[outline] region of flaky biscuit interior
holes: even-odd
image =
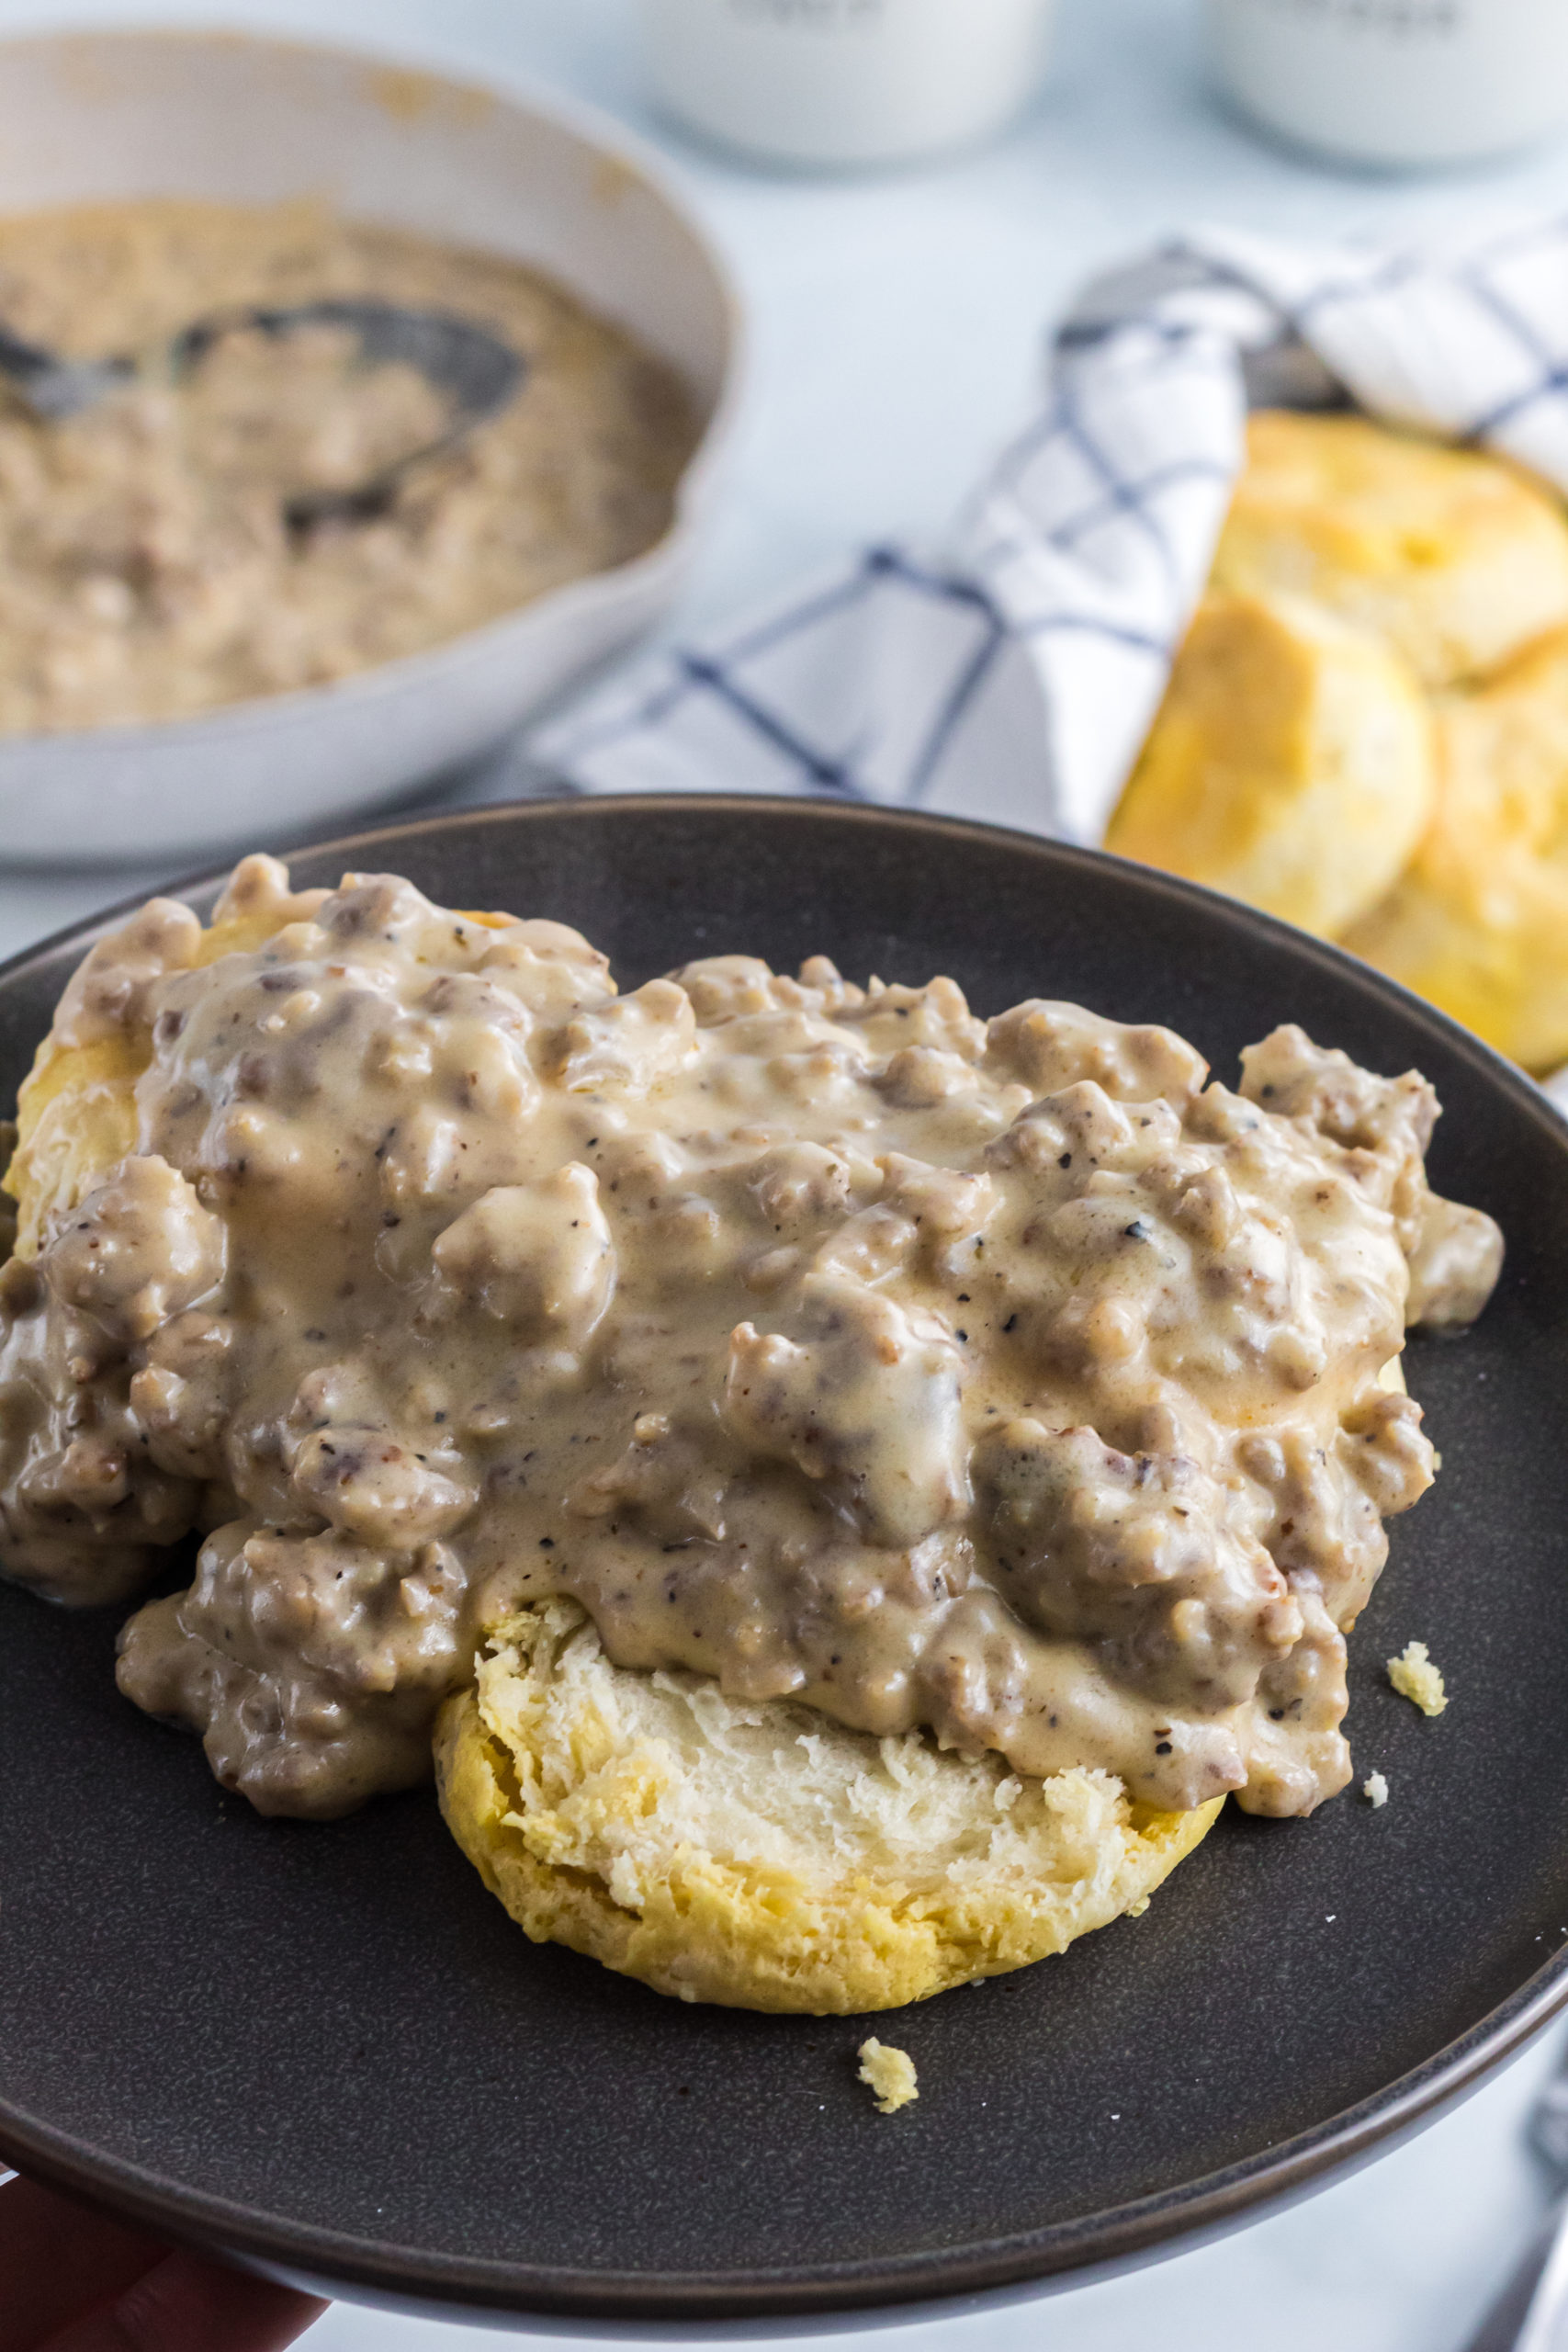
[[[844,2015],[887,2009],[1060,1952],[1077,1937],[1145,1906],[1151,1893],[1210,1828],[1223,1799],[1181,1815],[1132,1807],[1119,1780],[1088,1770],[1026,1781],[993,1753],[965,1758],[917,1734],[878,1741],[785,1700],[742,1703],[697,1675],[628,1672],[612,1665],[582,1610],[562,1599],[536,1605],[494,1629],[481,1651],[475,1687],[448,1702],[437,1736],[437,1774],[444,1814],[461,1848],[531,1939],[563,1943],[669,1996],[760,2010]]]

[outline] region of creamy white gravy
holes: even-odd
[[[744,956],[715,956],[618,997],[603,958],[560,925],[451,915],[393,876],[291,899],[283,868],[247,859],[216,916],[250,942],[213,960],[188,910],[159,900],[94,951],[69,988],[41,1058],[40,1099],[78,1049],[105,1077],[40,1110],[11,1178],[25,1205],[18,1253],[0,1277],[0,1548],[10,1577],[78,1603],[128,1596],[191,1526],[209,1530],[190,1589],[142,1607],[122,1634],[119,1683],[141,1706],[195,1726],[220,1780],[268,1812],[331,1815],[427,1773],[432,1712],[468,1671],[479,1628],[534,1596],[575,1594],[622,1666],[696,1668],[747,1699],[789,1694],[875,1735],[925,1725],[946,1746],[1001,1751],[1021,1772],[1104,1766],[1141,1802],[1186,1809],[1228,1789],[1254,1812],[1300,1815],[1347,1781],[1345,1637],[1386,1558],[1382,1517],[1414,1503],[1433,1475],[1418,1406],[1382,1380],[1411,1319],[1458,1324],[1480,1311],[1501,1262],[1495,1227],[1428,1193],[1422,1161],[1438,1105],[1420,1077],[1376,1078],[1287,1027],[1249,1051],[1235,1093],[1176,1035],[1041,1001],[980,1022],[952,981],[860,989],[817,957],[793,980]],[[96,1167],[81,1163],[89,1114],[117,1140]]]

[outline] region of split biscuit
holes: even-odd
[[[95,950],[74,974],[17,1098],[17,1143],[4,1177],[4,1190],[17,1203],[17,1256],[29,1260],[37,1254],[47,1218],[71,1210],[124,1158],[137,1149],[139,1122],[135,1086],[152,1058],[152,1035],[132,1008],[98,1002],[100,982]],[[240,862],[205,929],[187,907],[173,899],[152,899],[110,943],[122,954],[128,935],[148,980],[168,971],[209,967],[228,954],[254,948],[318,905],[326,892],[293,894],[286,869],[270,857],[256,854]]]
[[[18,1095],[17,1145],[4,1173],[3,1189],[17,1204],[16,1255],[28,1261],[39,1251],[46,1220],[73,1209],[125,1157],[138,1148],[137,1082],[152,1060],[152,1034],[142,1022],[97,1002],[96,960],[92,953],[70,982],[52,1026],[40,1044]],[[130,934],[149,979],[172,970],[206,968],[231,954],[254,950],[295,922],[307,919],[328,895],[324,889],[292,892],[287,867],[259,853],[241,860],[205,926],[179,901],[154,898],[110,942],[121,957]],[[504,927],[511,917],[459,910],[462,920],[488,928]]]
[[[1312,597],[1399,648],[1426,685],[1439,687],[1487,673],[1534,638],[1568,621],[1568,526],[1555,499],[1504,460],[1387,429],[1360,417],[1260,411],[1249,420],[1247,460],[1216,554],[1212,584],[1241,594],[1281,591]]]
[[[475,1687],[446,1702],[436,1736],[437,1782],[447,1826],[487,1884],[534,1941],[558,1941],[679,1998],[761,2010],[846,2015],[890,2008],[1039,1960],[1125,1912],[1136,1910],[1211,1826],[1223,1799],[1180,1815],[1132,1806],[1119,1780],[1090,1770],[1025,1781],[993,1752],[964,1758],[916,1734],[879,1741],[790,1701],[736,1702],[701,1675],[631,1672],[613,1666],[581,1608],[559,1598],[529,1608],[494,1629],[480,1648]]]
[[[1433,801],[1431,729],[1427,705],[1404,660],[1380,641],[1301,598],[1278,594],[1211,595],[1202,605],[1178,657],[1162,707],[1107,832],[1111,850],[1209,885],[1323,935],[1332,935],[1370,910],[1393,885],[1422,836]]]

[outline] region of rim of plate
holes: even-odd
[[[0,2098],[0,2148],[10,2161],[48,2183],[186,2243],[221,2248],[254,2267],[371,2298],[639,2333],[705,2323],[745,2322],[748,2336],[846,2323],[878,2311],[913,2322],[940,2302],[1041,2292],[1173,2253],[1324,2186],[1465,2097],[1568,2007],[1568,1947],[1561,1950],[1472,2027],[1370,2097],[1270,2149],[1218,2171],[1089,2215],[950,2249],[867,2261],[705,2273],[615,2272],[423,2252],[371,2243],[209,2195],[99,2151]],[[532,800],[409,820],[301,846],[296,855],[358,854],[375,845],[537,822],[601,823],[637,812],[694,815],[750,812],[921,832],[937,841],[1008,842],[1058,870],[1114,870],[1135,890],[1196,906],[1212,920],[1321,966],[1429,1029],[1546,1129],[1568,1158],[1568,1125],[1536,1084],[1447,1015],[1340,949],[1200,886],[1098,851],[971,820],[832,800],[725,794],[660,794]],[[146,899],[142,891],[1,963],[0,987],[72,943],[85,945]],[[213,888],[222,868],[205,868],[165,885],[164,896]]]

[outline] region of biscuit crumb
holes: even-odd
[[[1441,1671],[1431,1662],[1427,1644],[1413,1639],[1399,1657],[1386,1661],[1386,1670],[1393,1687],[1431,1718],[1442,1713],[1448,1703]]]
[[[1380,1771],[1373,1771],[1362,1784],[1361,1794],[1373,1810],[1382,1807],[1388,1801],[1389,1791],[1386,1777]]]
[[[871,2038],[860,2045],[858,2075],[874,2092],[880,2113],[892,2114],[918,2098],[917,2074],[913,2062],[906,2052]]]

